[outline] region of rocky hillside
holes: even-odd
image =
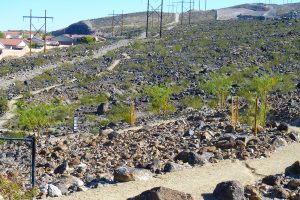
[[[274,4],[269,5],[267,4],[244,4],[227,8],[217,10],[201,11],[192,11],[191,23],[197,23],[203,21],[236,19],[238,15],[263,16],[271,17],[282,16],[289,16],[290,13],[300,10],[300,3],[295,3],[293,4],[278,5]],[[89,34],[96,33],[105,35],[111,33],[112,27],[112,17],[104,17],[95,19],[85,20],[72,24],[64,29],[58,30],[53,32],[53,35],[68,34]],[[146,12],[140,12],[138,13],[134,13],[124,14],[124,32],[129,32],[134,30],[138,30],[145,27],[146,21]],[[176,17],[176,13],[164,13],[164,25],[169,24],[175,21]],[[180,13],[180,23],[181,21],[181,17],[184,24],[188,24],[189,12],[185,12],[182,17]],[[154,15],[150,19],[150,25],[154,26],[158,25],[158,17]],[[116,32],[120,32],[120,27],[116,27]],[[116,17],[117,21],[121,19],[121,17]]]
[[[265,4],[259,3],[261,4],[244,4],[232,7],[217,10],[217,18],[218,20],[222,20],[237,19],[237,16],[241,15],[258,16],[263,16],[269,18],[271,18],[285,16],[290,13],[295,11],[299,11],[300,9],[300,3],[288,4],[281,5],[271,4]]]
[[[55,31],[54,30],[53,35],[58,35],[66,33],[67,34],[88,34],[97,33],[101,34],[110,33],[112,30],[112,17],[105,17],[103,18],[93,19],[89,20],[85,20],[72,24],[66,28],[61,30]],[[146,21],[146,13],[144,12],[139,12],[141,13],[136,13],[124,14],[123,18],[124,28],[125,31],[129,29],[138,29],[144,27],[145,27]],[[175,19],[175,14],[173,13],[167,14],[169,13],[164,13],[164,24],[172,23]],[[153,15],[153,17],[150,17],[150,26],[154,26],[158,25],[158,19],[157,15]],[[115,20],[119,22],[119,25],[120,25],[121,16],[117,16],[119,17],[115,17]],[[121,27],[117,25],[115,31],[119,32]]]

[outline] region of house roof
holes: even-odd
[[[24,41],[21,39],[0,39],[0,43],[1,43],[5,46],[17,46]]]
[[[13,31],[8,31],[3,33],[5,33],[5,35],[11,35],[15,36],[22,35],[22,33],[21,32]]]

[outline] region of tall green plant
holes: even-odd
[[[212,76],[211,74],[211,79],[200,86],[200,88],[201,88],[212,94],[218,97],[218,101],[220,106],[223,107],[225,103],[227,97],[230,92],[229,90],[232,84],[232,80],[230,77],[217,74],[213,74]]]
[[[165,114],[168,113],[173,112],[175,111],[175,107],[170,103],[170,95],[172,94],[172,90],[171,88],[166,86],[161,86],[155,85],[151,87],[147,87],[145,91],[147,96],[150,96],[150,100],[152,109],[152,111]]]

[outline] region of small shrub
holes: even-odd
[[[191,107],[195,109],[200,109],[203,105],[203,101],[200,97],[196,96],[187,96],[183,98],[182,101],[183,106],[187,108],[187,107]]]
[[[31,190],[27,191],[23,191],[23,190],[20,183],[19,182],[15,177],[12,178],[17,180],[9,180],[8,178],[1,176],[0,179],[0,193],[5,199],[16,200],[27,200],[31,199],[36,195],[38,194],[38,190],[35,188]]]
[[[2,96],[0,96],[0,115],[4,114],[8,109],[8,103],[7,99]]]
[[[154,86],[146,88],[146,95],[150,96],[151,107],[151,111],[159,113],[167,114],[168,113],[172,113],[176,111],[176,108],[172,105],[170,103],[170,96],[172,92],[171,88],[165,86],[161,86],[155,85]]]

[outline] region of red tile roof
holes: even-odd
[[[0,43],[1,43],[6,46],[17,46],[24,40],[20,39],[0,39]]]

